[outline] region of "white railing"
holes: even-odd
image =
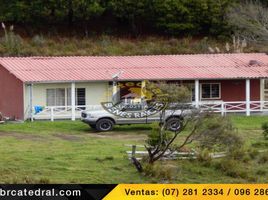
[[[54,119],[71,119],[72,117],[72,106],[45,106],[47,107],[43,107],[42,111],[38,112],[35,112],[35,110],[33,107],[33,119],[48,119],[52,121],[54,121]],[[83,106],[75,106],[75,118],[78,119],[81,117],[81,112],[84,110],[100,110],[102,109],[101,105],[87,105]]]
[[[228,113],[246,113],[247,111],[247,102],[245,101],[239,101],[225,102],[221,101],[211,102],[208,101],[204,102],[200,101],[198,105],[199,108],[204,111],[209,111],[219,113],[224,116]],[[33,113],[32,115],[33,119],[44,119],[54,121],[54,119],[72,119],[72,106],[48,106],[41,109],[43,110],[35,114],[35,110],[33,107]],[[268,101],[252,101],[249,103],[250,113],[255,112],[268,112]],[[101,110],[103,109],[101,105],[87,105],[85,106],[75,106],[75,117],[76,119],[80,119],[82,110]],[[193,105],[197,105],[194,102]]]
[[[199,102],[199,108],[202,110],[216,112],[223,114],[221,115],[225,115],[228,113],[246,113],[247,111],[247,102],[245,101],[239,101],[225,102],[221,101],[223,102]],[[268,112],[268,101],[250,101],[249,104],[249,112]]]

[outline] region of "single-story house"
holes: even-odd
[[[254,112],[268,111],[268,55],[261,53],[238,53],[236,54],[208,54],[186,55],[163,55],[141,56],[88,56],[82,57],[78,56],[68,57],[0,57],[0,111],[3,115],[20,119],[52,119],[69,118],[74,120],[80,116],[80,111],[84,109],[98,109],[101,102],[111,101],[112,97],[115,92],[119,93],[120,97],[131,97],[128,93],[131,88],[134,90],[143,87],[144,80],[161,80],[192,85],[192,103],[201,108],[213,110],[224,114],[228,112],[243,112],[249,115]]]

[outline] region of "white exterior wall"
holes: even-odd
[[[111,100],[111,86],[110,88],[108,82],[86,82],[84,83],[75,83],[75,87],[78,88],[85,88],[86,90],[86,105],[99,105],[101,101],[102,102],[109,101]],[[47,106],[46,103],[46,89],[59,88],[71,88],[71,82],[69,83],[39,83],[33,84],[33,101],[32,105],[35,106]],[[24,87],[24,104],[25,116],[27,116],[27,114],[29,107],[29,86],[28,88],[26,84]]]

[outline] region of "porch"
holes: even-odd
[[[199,107],[202,111],[206,111],[218,113],[224,116],[231,113],[252,114],[264,114],[268,113],[268,101],[250,101],[249,104],[250,108],[251,109],[247,110],[247,106],[248,102],[244,101],[225,102],[221,101],[213,102],[204,102],[200,101],[197,105],[195,102],[188,104]],[[32,120],[50,120],[52,121],[62,119],[70,119],[75,120],[80,119],[81,113],[84,110],[100,110],[102,109],[101,105],[88,105],[86,106],[75,106],[75,115],[73,116],[72,110],[72,106],[47,106],[43,108],[43,110],[37,113],[33,113]]]
[[[70,83],[51,85],[52,84],[34,85],[28,85],[28,109],[25,111],[26,119],[37,120],[49,120],[53,121],[59,119],[69,119],[73,120],[80,119],[81,113],[84,110],[99,110],[103,109],[100,104],[101,102],[108,101],[124,97],[127,101],[128,94],[127,96],[120,87],[120,81],[118,84],[115,80],[113,84],[105,83]],[[229,113],[241,113],[249,116],[253,113],[263,113],[268,112],[268,86],[266,79],[243,79],[238,80],[197,80],[185,82],[185,84],[192,84],[192,102],[188,103],[204,111],[209,111],[221,114],[223,116]],[[132,94],[138,94],[143,100],[143,87],[145,87],[145,81],[135,81],[138,83],[125,83],[122,88],[126,89]],[[82,96],[79,96],[79,92],[77,89],[83,90]],[[36,109],[36,105],[42,105],[40,110]],[[39,103],[36,99],[36,96],[39,97]],[[101,98],[105,92],[105,98]],[[60,92],[56,93],[58,89]],[[57,106],[59,102],[61,105]],[[129,85],[130,87],[125,87]]]

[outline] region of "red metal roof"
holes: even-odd
[[[120,80],[167,80],[220,79],[262,78],[268,78],[268,55],[261,53],[248,54],[240,53],[238,54],[208,54],[186,55],[166,55],[144,56],[118,56],[104,57],[100,56],[72,57],[6,57],[0,58],[0,64],[19,79],[24,82],[54,82],[77,81],[93,81],[112,80],[112,75],[122,70],[123,72],[120,76]]]

